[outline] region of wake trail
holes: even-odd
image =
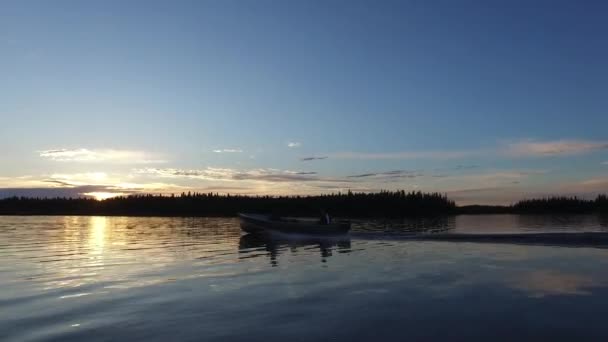
[[[573,247],[589,247],[608,248],[608,232],[558,232],[536,233],[400,233],[392,234],[388,233],[358,232],[352,232],[349,237],[354,240],[378,240],[411,241],[460,242],[471,243],[495,243],[556,246]]]

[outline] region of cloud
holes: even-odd
[[[240,149],[216,149],[212,151],[215,153],[241,153],[244,151]]]
[[[453,170],[468,170],[473,169],[481,167],[478,165],[472,164],[474,165],[456,165],[456,166],[451,169]]]
[[[231,191],[235,191],[240,192],[248,190],[252,190],[253,189],[249,187],[237,186],[207,186],[209,187],[198,188],[194,189],[197,191],[206,192],[210,191],[223,192],[225,193]]]
[[[476,150],[469,151],[412,151],[390,152],[371,153],[353,152],[343,152],[332,154],[330,156],[337,159],[351,159],[374,160],[421,159],[456,159],[480,155],[482,151]]]
[[[117,182],[114,180],[107,174],[103,172],[88,172],[86,173],[62,174],[54,174],[50,175],[49,179],[45,180],[47,182],[52,182],[60,184],[78,185],[89,184],[97,184]]]
[[[0,177],[0,198],[14,196],[37,197],[91,197],[99,199],[123,195],[152,193],[159,194],[179,193],[185,191],[226,191],[228,187],[211,185],[205,188],[179,185],[169,183],[150,181],[145,182],[141,179],[135,182],[125,182],[124,178],[132,180],[133,175],[108,174],[101,172],[90,172],[86,173],[58,174],[35,176]],[[229,187],[234,190],[246,190],[250,188],[236,187]]]
[[[268,172],[264,170],[258,170],[256,171],[240,172],[233,175],[232,179],[237,180],[253,180],[257,181],[278,182],[308,181],[319,181],[320,178],[309,174],[305,174],[286,172]]]
[[[169,184],[131,184],[127,183],[112,185],[73,185],[65,182],[48,180],[47,183],[51,183],[57,186],[45,187],[0,188],[0,198],[13,197],[13,196],[22,197],[38,197],[43,198],[66,197],[78,198],[79,197],[90,197],[98,199],[104,199],[119,196],[136,194],[141,193],[159,192],[166,193],[174,190],[179,192],[180,188]]]
[[[537,141],[528,139],[526,140],[498,145],[491,148],[486,148],[462,150],[409,151],[381,152],[363,152],[351,151],[334,153],[327,155],[333,159],[379,160],[394,160],[427,159],[443,160],[473,158],[481,158],[494,157],[498,156],[515,158],[528,157],[535,157],[562,155],[570,155],[586,153],[602,150],[608,150],[608,141],[571,140]],[[466,165],[462,164],[448,169],[455,170],[465,170],[479,167],[479,165]],[[312,159],[300,159],[303,160],[314,160]]]
[[[0,176],[0,188],[27,188],[42,187],[46,186],[45,182],[38,177],[27,175],[23,176],[11,177],[4,177]]]
[[[300,158],[300,161],[306,161],[321,160],[328,159],[328,157],[327,156],[323,156],[319,157],[312,156],[310,157],[306,157]]]
[[[498,170],[484,173],[469,174],[449,175],[439,178],[445,178],[453,183],[464,184],[472,184],[483,185],[484,187],[493,186],[497,186],[528,178],[531,176],[546,174],[548,170]]]
[[[38,151],[40,157],[53,161],[64,162],[94,162],[117,163],[135,163],[139,164],[154,163],[163,163],[167,161],[155,158],[148,153],[141,151],[124,150],[104,149],[93,149],[79,148],[77,149],[55,149]]]
[[[360,178],[376,176],[378,174],[376,173],[365,173],[367,174],[351,175],[346,177],[353,178]]]
[[[160,183],[142,183],[142,184],[126,182],[123,181],[124,177],[116,174],[107,174],[103,172],[90,172],[86,173],[60,174],[53,174],[45,177],[41,180],[45,185],[65,187],[73,187],[89,185],[112,187],[116,189],[147,190],[155,190],[174,186],[173,185]]]
[[[331,180],[318,177],[316,172],[305,172],[284,170],[270,169],[237,170],[225,168],[218,168],[208,167],[204,169],[186,169],[164,168],[148,168],[135,170],[136,173],[168,178],[184,177],[188,178],[206,180],[243,181],[289,182],[304,181],[343,181],[341,180]]]
[[[414,178],[423,175],[421,174],[415,174],[415,171],[405,170],[392,170],[390,171],[382,172],[368,173],[352,175],[346,176],[349,178],[405,178]]]
[[[49,180],[45,180],[42,182],[48,183],[54,186],[62,186],[71,187],[74,185],[66,181],[51,179],[47,179]]]
[[[525,141],[509,144],[505,151],[507,155],[518,157],[543,156],[582,154],[600,150],[604,150],[608,149],[608,142],[604,141],[567,140],[546,141],[542,142],[528,140]]]
[[[474,164],[458,164],[458,165],[446,167],[436,168],[432,169],[432,171],[442,172],[453,171],[462,171],[471,170],[473,169],[480,168],[480,165]]]
[[[608,161],[605,161],[600,164],[604,165],[608,165]]]
[[[122,190],[118,193],[114,187],[99,185],[83,185],[85,186],[65,187],[53,187],[21,188],[0,188],[0,198],[10,197],[14,196],[50,198],[55,197],[95,197],[95,194],[105,193],[118,195],[135,193],[135,190]]]
[[[303,145],[299,142],[288,142],[287,146],[290,148],[297,148],[302,146]]]
[[[137,174],[151,175],[166,178],[177,178],[182,177],[203,179],[214,180],[229,179],[233,171],[232,169],[216,168],[209,167],[203,170],[191,169],[163,168],[146,168],[133,170]]]
[[[61,174],[53,174],[43,179],[45,185],[69,187],[87,186],[90,185],[106,187],[105,191],[109,189],[117,190],[150,191],[162,191],[170,189],[178,189],[182,187],[172,184],[153,182],[137,183],[139,182],[125,182],[124,179],[132,177],[116,174],[108,174],[101,172],[89,172],[87,173]]]

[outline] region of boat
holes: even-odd
[[[273,233],[271,232],[284,233],[309,234],[314,235],[332,235],[345,234],[350,230],[351,224],[347,221],[338,221],[327,224],[321,224],[318,220],[310,219],[282,218],[275,218],[270,215],[239,213],[241,229],[248,233]]]

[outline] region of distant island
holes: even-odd
[[[183,193],[179,195],[141,195],[121,196],[99,201],[91,198],[46,198],[12,197],[0,199],[0,215],[89,215],[130,216],[217,216],[226,217],[235,216],[240,212],[249,212],[270,213],[286,216],[318,216],[321,210],[325,210],[338,217],[368,218],[375,217],[391,218],[469,214],[561,214],[608,213],[608,196],[599,194],[596,199],[590,200],[573,197],[552,197],[540,199],[526,199],[509,206],[494,206],[480,205],[458,206],[444,194],[434,193],[395,191],[383,191],[375,193],[354,193],[349,191],[345,193],[311,196],[264,196],[222,195],[215,193]]]

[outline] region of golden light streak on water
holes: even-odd
[[[88,243],[91,251],[95,254],[102,254],[104,251],[106,237],[107,221],[106,217],[95,216],[90,218],[90,230]]]

